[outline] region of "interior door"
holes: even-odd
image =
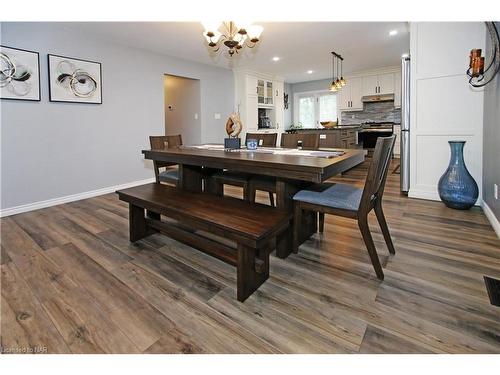
[[[393,94],[395,91],[394,74],[392,73],[387,73],[389,74],[384,74],[378,75],[378,78],[379,94]]]

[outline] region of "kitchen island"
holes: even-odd
[[[346,149],[351,148],[359,148],[358,141],[357,132],[362,130],[362,125],[347,125],[345,126],[339,126],[331,128],[313,128],[291,129],[287,130],[287,132],[297,133],[301,134],[306,133],[312,133],[319,134],[319,142],[320,148],[342,148]]]

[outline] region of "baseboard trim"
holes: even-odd
[[[0,210],[0,217],[5,217],[25,212],[32,211],[48,207],[80,200],[89,198],[114,192],[114,191],[145,184],[155,182],[155,178],[149,178],[151,179],[146,179],[113,186],[71,195],[32,203],[13,207]]]
[[[486,202],[483,201],[481,205],[485,214],[497,235],[500,239],[500,222]]]
[[[426,200],[441,201],[440,197],[438,192],[434,192],[421,190],[410,189],[408,193],[408,197],[411,198],[422,199]],[[478,206],[482,207],[483,202],[482,197],[479,197],[474,206]]]

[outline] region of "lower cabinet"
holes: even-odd
[[[303,131],[299,131],[299,133],[306,133],[317,132],[319,135],[319,142],[320,148],[345,148],[345,149],[357,147],[357,131],[352,129],[348,129],[342,130],[333,130],[323,131],[319,130]]]

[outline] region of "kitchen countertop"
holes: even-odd
[[[287,129],[287,131],[334,131],[350,129],[357,129],[361,128],[361,125],[348,125],[344,126],[339,126],[331,128],[312,128],[292,129]]]

